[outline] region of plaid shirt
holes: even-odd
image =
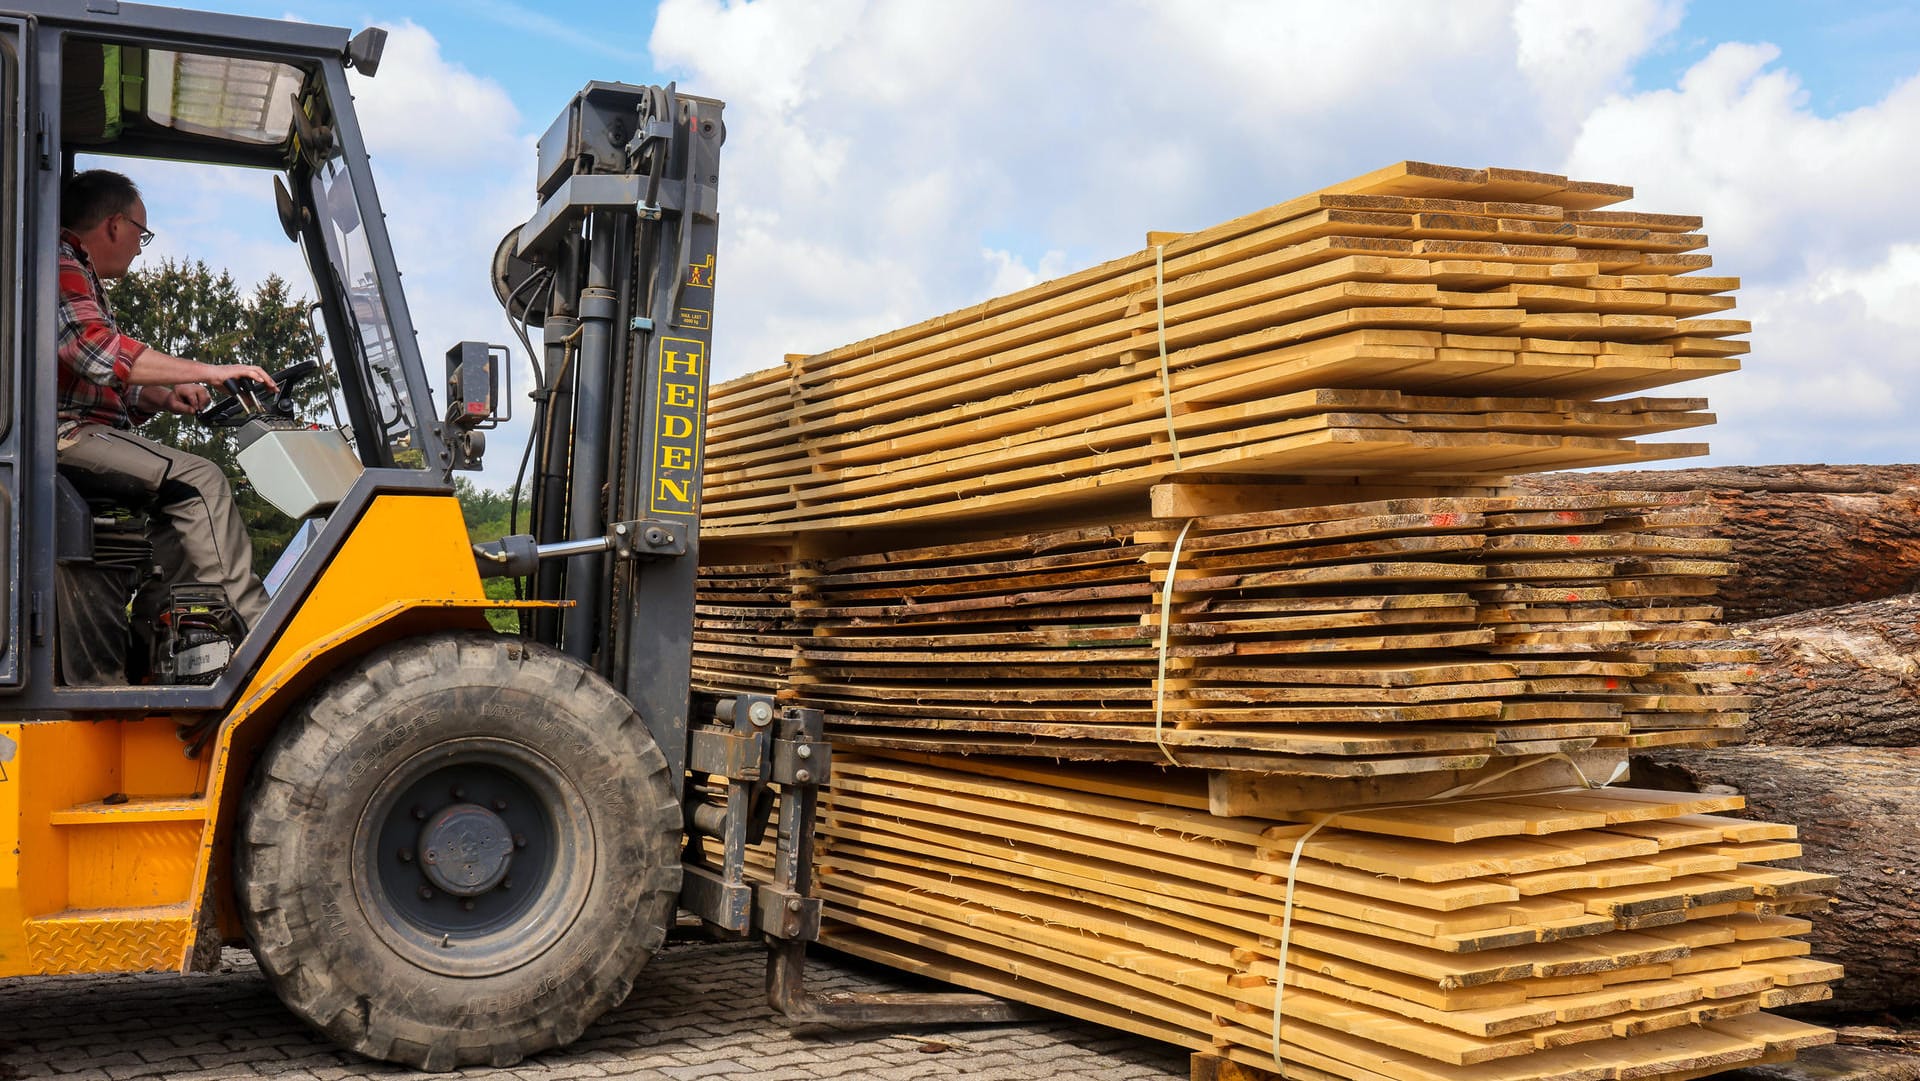
[[[126,381],[132,361],[149,347],[119,332],[106,297],[89,259],[73,232],[62,230],[59,253],[57,338],[58,380],[58,437],[64,439],[83,423],[95,423],[125,430],[148,419],[152,414],[138,406],[138,386],[129,386]]]

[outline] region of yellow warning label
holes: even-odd
[[[709,253],[703,262],[690,264],[686,284],[691,287],[706,288],[710,289],[714,286],[715,274],[715,262],[713,254]]]
[[[696,495],[698,489],[704,396],[707,383],[705,344],[694,340],[666,337],[660,340],[659,378],[654,399],[654,432],[649,506],[651,513],[691,517],[697,512]]]

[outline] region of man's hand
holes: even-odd
[[[206,406],[211,399],[211,395],[204,385],[188,383],[173,387],[165,403],[165,408],[170,412],[182,415],[193,415]]]
[[[277,384],[265,370],[255,365],[247,364],[213,365],[201,365],[205,370],[200,382],[216,385],[229,380],[244,378],[253,380],[261,384],[269,391],[278,391]]]

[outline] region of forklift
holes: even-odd
[[[527,534],[471,546],[453,488],[453,471],[477,466],[512,384],[506,349],[474,341],[451,347],[438,405],[411,324],[346,78],[375,75],[385,34],[97,0],[0,0],[0,565],[0,976],[209,970],[224,946],[246,944],[287,1008],[347,1049],[428,1070],[509,1063],[570,1041],[626,995],[683,913],[715,934],[768,941],[768,998],[793,1023],[1007,1019],[1011,1009],[970,995],[818,997],[803,988],[805,948],[821,921],[811,887],[813,816],[832,764],[819,713],[758,696],[712,699],[689,690],[701,473],[715,282],[721,103],[668,88],[590,82],[539,141],[535,213],[502,240],[491,276],[536,370]],[[202,419],[235,429],[249,483],[302,524],[267,580],[272,603],[252,627],[238,625],[217,589],[176,608],[167,627],[128,627],[127,598],[151,565],[138,495],[92,489],[56,468],[54,355],[59,194],[77,154],[170,159],[269,174],[280,226],[310,272],[321,355],[278,376],[281,393],[233,383]],[[327,428],[296,417],[288,384],[324,377],[346,418]],[[522,600],[489,601],[483,577],[516,579]],[[491,630],[488,611],[516,611],[520,634]],[[753,847],[771,848],[771,873],[748,874]]]

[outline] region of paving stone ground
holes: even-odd
[[[1060,1018],[1012,1025],[794,1035],[775,1019],[763,996],[764,950],[755,944],[671,945],[649,965],[634,996],[600,1021],[580,1041],[505,1069],[473,1068],[442,1076],[500,1081],[561,1081],[614,1078],[702,1081],[706,1079],[894,1081],[962,1077],[993,1081],[1174,1081],[1189,1077],[1187,1053],[1161,1044]],[[0,1081],[96,1081],[268,1079],[272,1081],[333,1081],[420,1076],[338,1050],[285,1011],[244,951],[229,950],[212,974],[39,978],[0,981]],[[1920,1081],[1920,1054],[1842,1047],[1814,1050],[1797,1065],[1723,1075],[1726,1081]],[[894,972],[823,956],[809,964],[809,986],[830,991],[922,990]]]
[[[957,1077],[1019,1081],[1163,1081],[1188,1077],[1188,1055],[1166,1045],[1067,1020],[906,1031],[874,1030],[795,1036],[775,1020],[763,996],[765,950],[754,944],[671,945],[651,962],[632,998],[597,1023],[576,1043],[505,1069],[473,1068],[442,1076],[508,1081],[569,1081],[574,1078],[827,1080],[892,1081]],[[228,950],[215,974],[37,978],[0,981],[0,1081],[132,1081],[147,1078],[187,1081],[268,1078],[277,1081],[320,1081],[417,1076],[337,1049],[286,1012],[244,951]],[[809,963],[809,986],[822,990],[861,991],[908,987],[897,975],[850,961],[819,958]]]

